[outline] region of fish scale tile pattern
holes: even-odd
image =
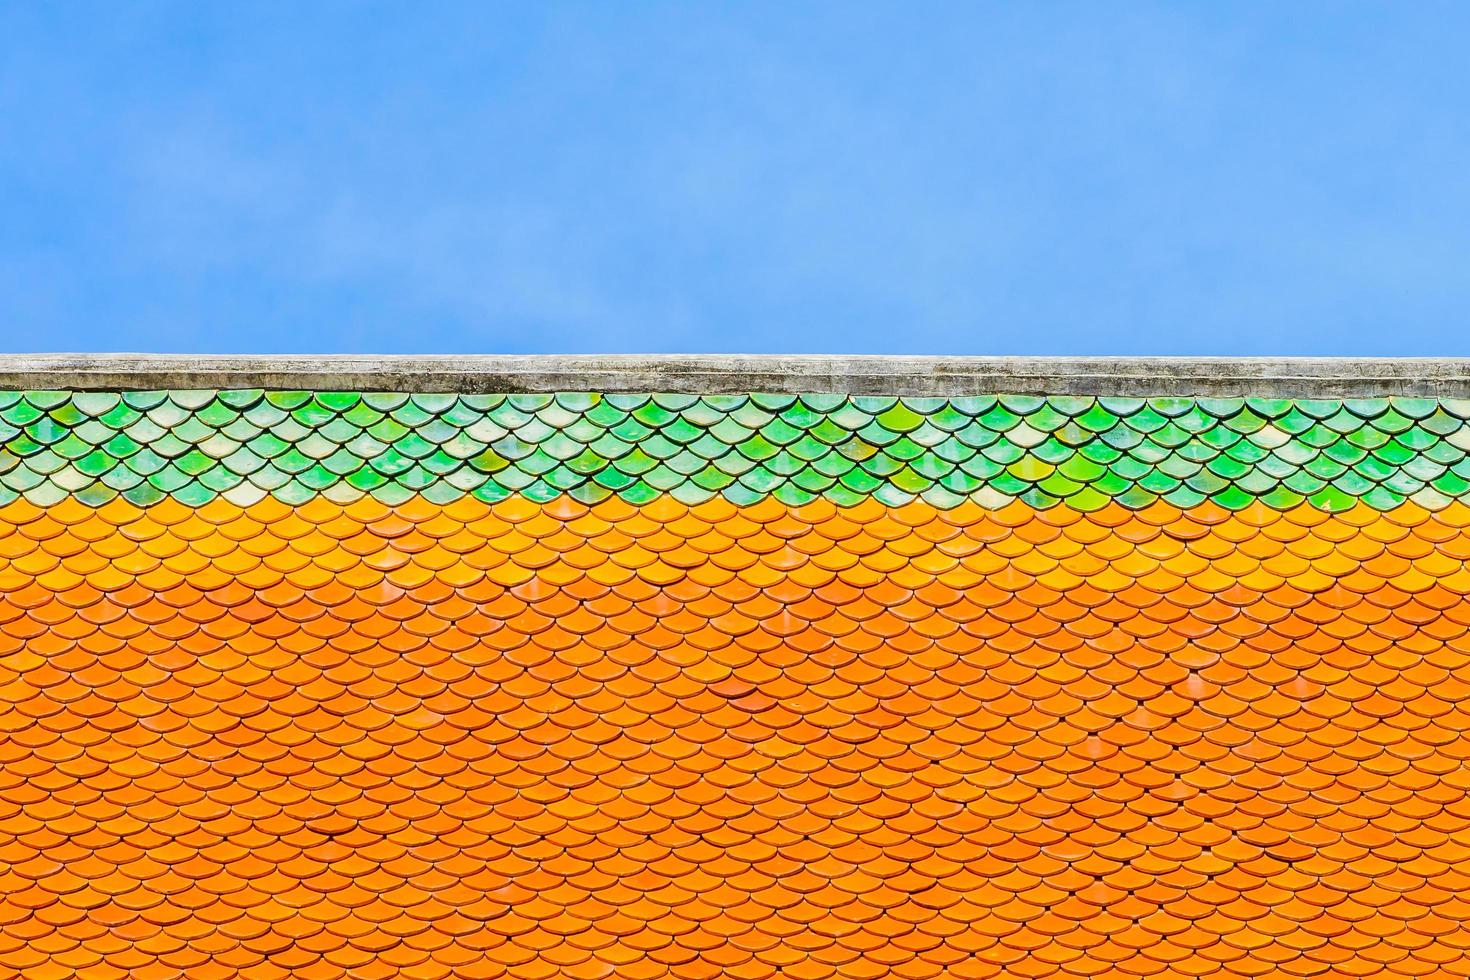
[[[1464,978],[1470,971],[1470,512],[1458,484],[1465,405],[1446,401],[890,400],[815,396],[441,396],[258,392],[29,393],[5,395],[0,506],[0,977],[49,978],[1169,978]]]
[[[1135,508],[1160,499],[1183,507],[1209,501],[1236,509],[1259,499],[1283,509],[1301,502],[1336,511],[1362,500],[1382,510],[1412,499],[1433,509],[1470,494],[1470,400],[1391,398],[1346,400],[982,397],[955,399],[772,395],[472,395],[227,391],[122,392],[0,392],[0,502],[20,496],[43,505],[74,495],[94,505],[117,496],[142,505],[170,496],[193,505],[221,496],[245,503],[269,494],[292,504],[323,494],[345,500],[364,492],[391,503],[419,494],[443,502],[468,494],[493,502],[515,495],[546,501],[564,493],[586,503],[613,496],[644,503],[666,493],[687,504],[719,495],[741,505],[773,496],[792,505],[823,497],[848,506],[869,498],[896,505],[918,497],[945,507],[969,498],[998,503],[1014,496],[1041,508],[1063,501],[1089,511],[1116,500]]]

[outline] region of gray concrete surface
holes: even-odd
[[[367,355],[215,356],[129,354],[0,354],[0,389],[141,390],[167,388],[243,388],[494,393],[569,391],[702,393],[772,392],[777,393],[830,392],[864,395],[951,396],[1011,393],[1040,394],[1313,397],[1368,397],[1386,395],[1470,397],[1470,359],[995,357],[935,357],[784,355],[494,355],[374,356]]]

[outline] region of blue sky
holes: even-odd
[[[0,350],[240,352],[823,352],[1033,354],[1470,354],[1470,58],[1470,5],[1453,3],[1057,2],[401,2],[16,2],[0,6]]]

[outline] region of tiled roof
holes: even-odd
[[[1395,398],[1349,401],[560,394],[471,396],[173,391],[131,394],[26,392],[3,396],[0,523],[0,978],[795,978],[1456,977],[1470,976],[1470,504],[1466,403]]]
[[[1382,511],[1411,499],[1433,510],[1470,493],[1470,399],[1105,398],[1014,395],[944,398],[820,395],[554,394],[490,395],[236,391],[0,392],[0,499],[48,504],[73,495],[94,506],[117,496],[144,505],[170,496],[193,507],[219,497],[247,504],[268,494],[292,504],[321,495],[344,502],[366,493],[391,504],[419,494],[442,503],[467,495],[494,502],[518,495],[544,502],[564,493],[588,504],[613,496],[641,504],[665,494],[687,504],[719,496],[744,506],[769,496],[789,505],[824,498],[845,506],[871,499],[894,506],[918,498],[943,507],[969,499],[996,505],[1016,497],[1039,509],[1060,503],[1091,511],[1112,501],[1136,509],[1159,500],[1186,507],[1209,501],[1236,510],[1258,500],[1280,509],[1304,502],[1335,512],[1361,500]]]

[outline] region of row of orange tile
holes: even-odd
[[[84,580],[107,590],[137,578],[156,591],[187,581],[206,587],[232,581],[259,588],[284,578],[308,588],[334,582],[360,589],[384,580],[411,587],[430,573],[461,585],[483,578],[510,586],[537,577],[560,583],[586,577],[607,585],[639,578],[662,585],[687,579],[711,586],[737,579],[762,588],[789,577],[811,586],[838,579],[861,587],[888,580],[912,588],[934,580],[965,589],[1011,567],[1063,591],[1085,582],[1112,593],[1136,580],[1161,593],[1187,582],[1211,592],[1234,580],[1259,591],[1290,581],[1303,589],[1356,588],[1358,577],[1385,578],[1411,593],[1433,584],[1470,594],[1470,509],[1459,506],[1431,514],[1411,505],[1384,514],[1365,507],[1335,516],[1305,508],[1283,513],[1263,507],[1236,513],[1215,509],[1099,512],[1031,511],[1017,505],[991,512],[970,505],[947,512],[923,505],[886,510],[875,504],[841,510],[825,504],[790,509],[770,502],[741,510],[724,503],[690,507],[664,502],[639,510],[620,503],[589,508],[560,501],[540,506],[520,499],[491,507],[468,500],[441,506],[417,500],[393,509],[368,501],[340,507],[320,500],[293,512],[272,500],[244,508],[218,503],[190,512],[175,505],[91,510],[69,503],[46,513],[21,503],[0,509],[0,588],[12,590],[35,578],[52,591],[66,591]]]
[[[505,504],[478,514],[415,502],[393,511],[375,504],[278,510],[124,513],[6,509],[0,587],[0,977],[120,977],[908,978],[961,977],[1459,977],[1470,974],[1470,719],[1470,617],[1453,508],[1436,514],[1149,514],[981,513],[754,508],[735,514]],[[443,545],[486,521],[508,522],[495,539],[519,562],[539,541],[560,557],[501,576]],[[716,535],[787,542],[733,573]],[[876,529],[878,548],[839,568],[829,558],[858,536],[839,522]],[[667,562],[660,536],[675,536],[702,557],[686,567]],[[924,562],[961,538],[979,545],[945,570]],[[1311,552],[1307,567],[1277,576],[1265,563]],[[568,559],[582,547],[610,549],[589,569]],[[828,552],[794,545],[830,526]]]

